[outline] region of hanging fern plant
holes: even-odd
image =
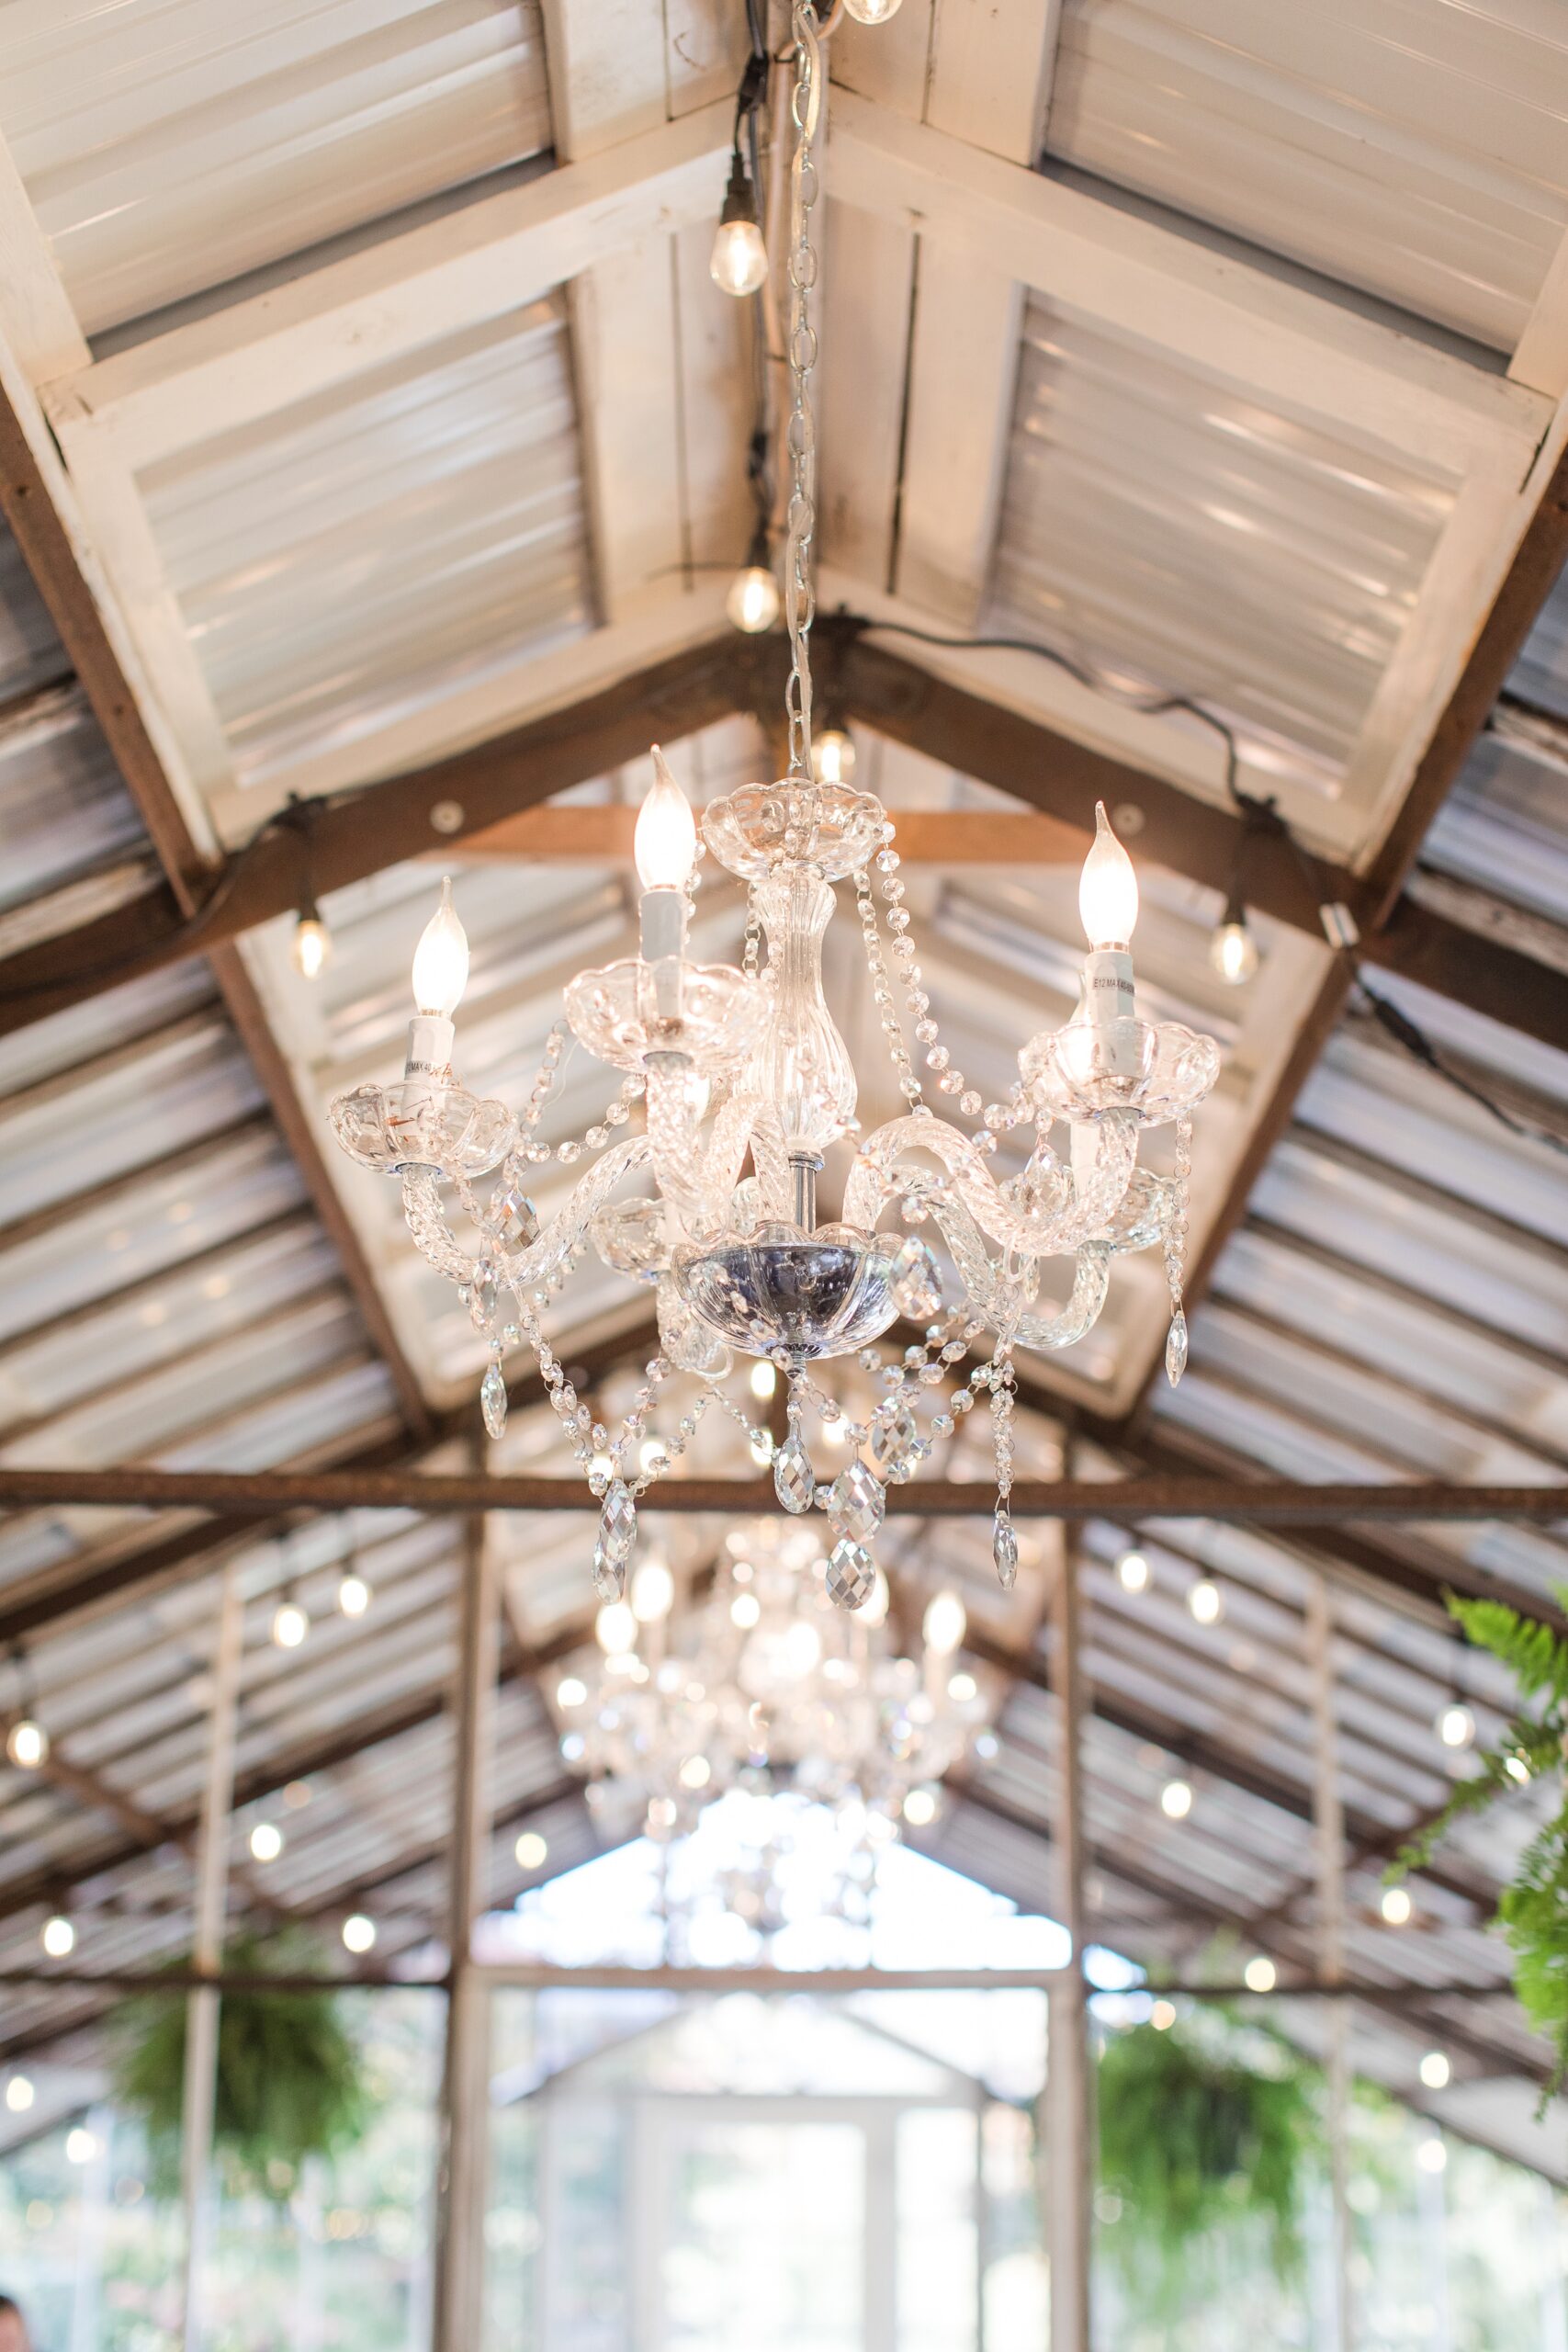
[[[1548,1625],[1494,1600],[1449,1595],[1446,1605],[1472,1642],[1500,1660],[1515,1678],[1520,1708],[1496,1746],[1479,1753],[1477,1772],[1461,1782],[1441,1815],[1401,1852],[1389,1874],[1393,1880],[1423,1867],[1455,1820],[1481,1812],[1538,1776],[1556,1782],[1555,1809],[1522,1855],[1514,1882],[1501,1895],[1495,1920],[1511,1950],[1515,1989],[1528,2018],[1553,2044],[1554,2068],[1542,2094],[1542,2109],[1568,2075],[1568,1790],[1563,1772],[1568,1751],[1568,1642]],[[1553,1592],[1560,1606],[1568,1611],[1568,1586]]]
[[[1145,2023],[1111,2036],[1101,2053],[1098,2076],[1100,2156],[1103,2185],[1121,2203],[1120,2218],[1104,2240],[1138,2301],[1151,2310],[1168,2301],[1164,2290],[1183,2280],[1195,2245],[1239,2221],[1264,2226],[1280,2277],[1294,2277],[1302,2262],[1298,2219],[1303,2166],[1320,2142],[1314,2077],[1299,2057],[1273,2039],[1212,2014],[1160,2028]]]
[[[213,2147],[226,2183],[234,2191],[257,2190],[278,2200],[289,2196],[307,2157],[330,2155],[360,2135],[369,2109],[357,2049],[342,2018],[340,1996],[327,1989],[224,1992],[220,2011]],[[178,2180],[188,2004],[185,1996],[149,1995],[122,2010],[117,2086],[121,2101],[144,2120],[161,2186]],[[236,1973],[301,1973],[320,1965],[320,1954],[298,1939],[236,1939],[225,1954],[225,1968]]]

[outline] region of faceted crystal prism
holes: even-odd
[[[863,1463],[855,1461],[841,1474],[829,1489],[827,1507],[829,1518],[836,1532],[858,1547],[874,1538],[882,1522],[886,1504],[883,1487]]]
[[[942,1303],[940,1275],[933,1254],[927,1244],[911,1235],[901,1243],[890,1264],[892,1294],[900,1313],[913,1322],[924,1323],[939,1312]]]
[[[1010,1590],[1016,1580],[1019,1555],[1017,1538],[1007,1504],[998,1504],[994,1518],[993,1544],[993,1558],[999,1581],[1004,1590]]]
[[[792,1426],[788,1435],[775,1455],[773,1468],[775,1493],[784,1509],[795,1515],[810,1510],[815,1497],[816,1480],[807,1453],[796,1429]]]
[[[1188,1327],[1184,1312],[1179,1308],[1174,1315],[1169,1329],[1165,1354],[1165,1365],[1171,1386],[1178,1385],[1187,1365],[1189,1348]]]
[[[625,1482],[616,1478],[608,1488],[593,1555],[592,1577],[596,1591],[604,1600],[618,1600],[625,1590],[627,1563],[635,1537],[637,1519],[635,1503]]]
[[[845,1538],[836,1545],[828,1562],[826,1580],[829,1595],[837,1607],[846,1610],[858,1610],[871,1594],[875,1579],[874,1565],[869,1553],[860,1544]]]
[[[871,1452],[886,1477],[891,1482],[901,1483],[913,1473],[918,1430],[914,1411],[906,1404],[891,1416],[874,1422],[871,1439]]]
[[[481,1409],[485,1427],[491,1439],[499,1441],[504,1433],[507,1419],[508,1401],[505,1379],[498,1363],[492,1362],[488,1368],[481,1384],[480,1396]]]
[[[540,1228],[537,1212],[534,1203],[514,1181],[498,1187],[490,1202],[490,1216],[501,1240],[508,1250],[519,1251],[530,1246],[537,1237]]]

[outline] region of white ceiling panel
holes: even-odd
[[[1137,343],[1082,323],[1036,300],[1027,313],[992,600],[992,622],[1045,643],[1122,683],[1200,698],[1239,728],[1251,763],[1332,796],[1383,672],[1398,647],[1454,494],[1447,479],[1263,405]]]
[[[454,336],[164,462],[142,478],[152,529],[243,786],[255,784],[328,747],[349,744],[504,664],[584,631],[592,616],[579,448],[563,306],[549,299]]]
[[[83,324],[91,334],[159,309],[547,147],[551,131],[537,0],[282,0],[261,8],[219,0],[10,0],[0,11],[6,69],[0,82],[0,123]]]
[[[1517,345],[1568,220],[1568,17],[1550,0],[1332,0],[1306,8],[1292,0],[1066,0],[1047,141],[1053,154],[1505,351]]]

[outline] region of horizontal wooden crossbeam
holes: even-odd
[[[282,1510],[390,1510],[467,1515],[489,1510],[596,1513],[602,1506],[584,1483],[560,1478],[476,1473],[429,1475],[404,1468],[283,1473],[174,1472],[132,1465],[107,1469],[0,1468],[0,1509],[139,1508],[267,1515]],[[1116,1480],[1019,1481],[1010,1497],[1014,1516],[1078,1522],[1109,1516],[1119,1521],[1197,1520],[1283,1527],[1321,1526],[1342,1522],[1506,1521],[1537,1524],[1568,1521],[1568,1485],[1487,1486],[1436,1481],[1312,1485],[1283,1479],[1240,1480],[1200,1476],[1152,1476]],[[774,1514],[781,1510],[771,1477],[753,1480],[673,1478],[660,1479],[637,1499],[639,1510],[666,1513]],[[899,1518],[988,1517],[995,1498],[988,1482],[931,1479],[886,1488],[887,1515]]]

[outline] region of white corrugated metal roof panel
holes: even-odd
[[[1517,345],[1568,220],[1568,24],[1551,0],[1332,0],[1306,8],[1291,0],[1066,0],[1048,130],[1051,153],[1506,352]]]
[[[1303,419],[1263,408],[1221,382],[1033,300],[1027,314],[999,541],[993,577],[991,619],[1130,684],[1200,698],[1238,727],[1253,762],[1332,794],[1383,672],[1399,643],[1452,501],[1453,485],[1414,462],[1347,443]]]
[[[294,0],[260,9],[224,0],[7,0],[0,123],[73,300],[89,334],[138,317],[548,147],[549,116],[538,0]]]
[[[243,784],[265,780],[310,752],[350,742],[505,662],[581,633],[590,623],[592,596],[570,352],[561,305],[551,298],[457,334],[159,465],[143,478],[153,530]]]

